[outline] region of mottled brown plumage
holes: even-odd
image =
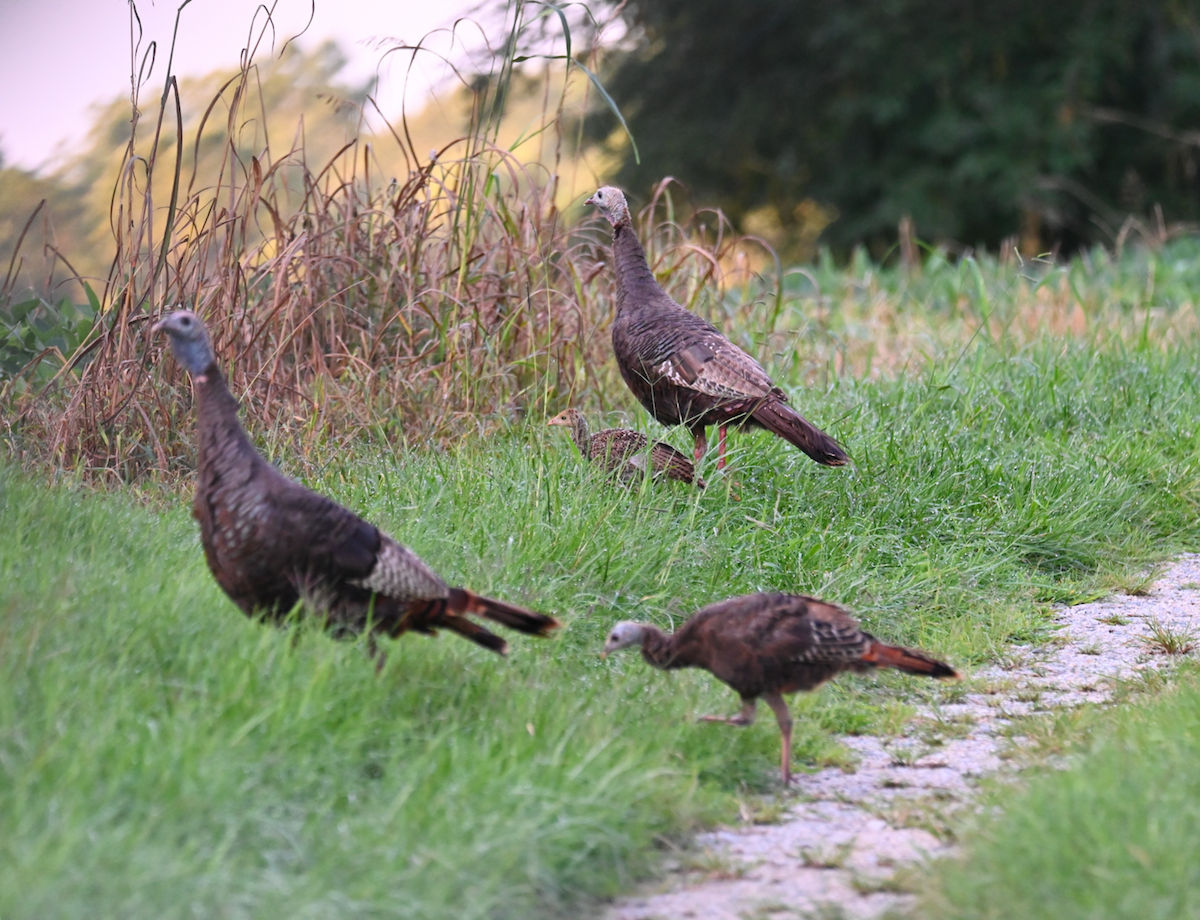
[[[622,376],[636,397],[657,420],[666,425],[686,424],[694,438],[697,464],[707,448],[705,427],[719,425],[718,469],[725,465],[725,433],[729,424],[764,427],[798,447],[816,462],[834,467],[848,462],[848,456],[837,442],[798,414],[758,363],[708,323],[672,300],[655,280],[633,228],[624,194],[616,188],[602,187],[586,202],[597,206],[613,226],[613,252],[617,286],[617,311],[612,330],[613,347]]]
[[[593,434],[581,412],[575,408],[569,408],[550,420],[547,424],[568,427],[573,440],[583,457],[617,476],[622,483],[631,483],[645,475],[647,460],[654,475],[662,474],[670,478],[705,488],[704,480],[696,475],[692,462],[675,448],[661,441],[650,442],[645,435],[630,429],[604,429]]]
[[[781,773],[784,784],[789,784],[792,718],[782,694],[813,690],[845,670],[862,672],[883,666],[933,678],[958,678],[955,669],[918,651],[886,645],[860,629],[855,620],[842,608],[810,597],[784,594],[755,594],[732,598],[704,607],[670,636],[650,624],[623,622],[613,627],[606,642],[605,654],[638,644],[646,661],[659,669],[703,668],[734,689],[742,697],[743,707],[735,717],[705,716],[706,720],[749,726],[754,720],[758,698],[764,699],[775,713],[782,735]]]
[[[443,627],[503,655],[507,642],[466,617],[475,614],[523,632],[543,635],[560,624],[553,618],[448,586],[415,553],[344,507],[284,477],[256,451],[238,420],[238,407],[217,365],[202,322],[190,311],[177,311],[154,326],[168,334],[176,357],[193,378],[197,413],[197,487],[193,506],[209,567],[221,588],[248,615],[280,623],[299,601],[323,618],[334,636],[354,635],[370,629],[371,650],[378,656],[374,641],[376,633],[394,637],[408,631],[432,634]]]

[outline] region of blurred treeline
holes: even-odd
[[[146,172],[146,163],[130,158],[131,110],[129,98],[118,98],[96,110],[86,142],[48,174],[36,174],[14,167],[0,168],[0,264],[13,269],[7,285],[18,291],[29,288],[49,296],[80,293],[71,282],[81,278],[98,287],[108,274],[115,253],[114,234],[122,232],[114,190],[121,168]],[[185,140],[182,162],[182,189],[217,186],[230,143],[247,161],[269,143],[282,147],[303,145],[307,156],[323,163],[357,134],[361,108],[370,87],[350,87],[337,79],[346,59],[336,46],[328,43],[306,54],[294,48],[255,72],[251,99],[230,122],[231,89],[237,71],[217,72],[202,78],[178,81]],[[170,129],[162,131],[156,155],[160,159],[175,159],[176,132]],[[154,192],[165,201],[174,172],[160,170],[154,176]],[[134,133],[143,144],[157,130],[154,118],[142,117]],[[141,106],[146,109],[158,105],[157,93],[148,85],[143,91]],[[287,136],[270,136],[273,130]]]
[[[433,154],[458,156],[463,136],[480,132],[481,109],[489,109],[495,84],[480,76],[473,86],[455,86],[423,109],[387,124],[370,101],[371,84],[351,85],[341,76],[347,60],[337,44],[327,43],[307,51],[293,43],[279,56],[266,55],[252,66],[252,78],[243,90],[237,69],[179,80],[183,143],[180,195],[212,193],[229,185],[231,148],[239,169],[250,170],[253,158],[269,148],[285,174],[280,187],[294,192],[290,206],[303,208],[308,192],[300,175],[306,168],[316,173],[337,160],[337,154],[357,139],[366,151],[368,179],[386,184],[393,179],[403,182]],[[118,98],[95,110],[87,141],[47,172],[35,172],[5,165],[0,153],[0,321],[6,304],[30,291],[55,301],[64,296],[81,303],[85,298],[78,281],[90,283],[99,297],[117,252],[116,235],[124,231],[116,188],[123,168],[141,173],[130,177],[140,189],[147,165],[137,159],[158,129],[152,116],[159,103],[156,79],[145,82],[139,101],[139,123],[132,133],[130,98]],[[583,106],[586,81],[572,79],[564,92],[561,69],[512,73],[505,85],[504,124],[497,127],[493,140],[530,164],[552,160],[558,140],[542,133],[548,110],[560,105]],[[578,156],[557,179],[564,202],[595,186],[596,173]],[[175,161],[176,132],[168,122],[158,139],[155,157],[160,162]],[[153,174],[152,196],[161,204],[169,200],[174,171],[160,167]]]
[[[1115,241],[1142,226],[1151,232],[1200,218],[1200,4],[1193,0],[1085,0],[1052,4],[1035,0],[789,0],[601,0],[619,11],[628,29],[623,49],[607,59],[606,85],[629,123],[641,154],[639,165],[608,111],[596,109],[588,135],[622,158],[615,181],[641,193],[664,175],[676,176],[705,204],[717,204],[744,228],[762,234],[795,256],[810,253],[817,239],[841,253],[863,243],[878,257],[896,243],[899,223],[908,215],[919,238],[948,245],[996,247],[1007,239],[1027,254]]]
[[[1200,0],[1094,0],[1056,5],[1020,0],[849,0],[837,3],[785,0],[730,4],[717,0],[595,0],[597,16],[623,20],[624,38],[599,42],[601,76],[635,137],[641,163],[608,105],[595,94],[581,145],[561,152],[577,168],[583,158],[631,191],[636,204],[666,175],[682,180],[698,205],[718,206],[744,231],[762,236],[791,260],[809,260],[821,244],[842,255],[863,244],[878,258],[888,254],[906,217],[919,238],[948,248],[1017,246],[1026,255],[1118,242],[1137,230],[1156,237],[1200,219]],[[113,255],[112,189],[129,141],[129,101],[117,100],[97,113],[88,144],[47,175],[0,166],[0,270],[6,273],[27,220],[44,198],[6,283],[48,294],[71,277],[104,278]],[[348,87],[338,76],[345,60],[328,44],[307,54],[293,49],[256,73],[257,117],[226,124],[227,109],[207,107],[233,73],[181,81],[182,109],[190,138],[200,117],[207,118],[202,144],[185,152],[184,175],[209,184],[231,138],[246,154],[263,146],[302,146],[311,165],[365,131],[361,114],[370,86]],[[462,90],[437,129],[412,119],[416,150],[457,136],[471,118],[471,94]],[[546,79],[518,74],[507,107],[541,103]],[[567,194],[581,192],[594,178],[588,168],[567,177]],[[505,115],[515,138],[536,118]],[[378,166],[403,178],[414,165],[389,161]],[[174,137],[163,136],[159,155],[169,156]],[[521,158],[535,161],[542,152],[525,150]],[[396,145],[376,144],[390,156]]]

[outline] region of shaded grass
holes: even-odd
[[[796,392],[796,403],[846,442],[857,460],[853,469],[825,470],[766,433],[740,433],[731,441],[740,502],[707,463],[708,491],[648,484],[637,490],[612,489],[554,429],[523,424],[494,439],[394,455],[369,439],[313,447],[305,481],[368,516],[415,548],[452,582],[562,616],[568,627],[550,643],[518,638],[507,662],[451,636],[390,642],[387,670],[377,679],[362,650],[297,626],[298,641],[242,618],[210,579],[182,499],[155,513],[161,493],[142,492],[145,501],[37,486],[11,471],[0,472],[0,768],[0,916],[276,916],[519,917],[566,914],[652,870],[654,840],[736,812],[737,797],[772,786],[779,734],[769,717],[744,732],[696,722],[696,714],[733,711],[737,698],[706,674],[653,672],[633,654],[598,660],[604,632],[615,619],[637,618],[674,626],[700,605],[745,591],[779,589],[812,593],[854,606],[872,632],[968,667],[1014,643],[1043,636],[1045,602],[1083,599],[1196,540],[1200,466],[1194,419],[1200,416],[1194,352],[1048,342],[1005,358],[985,346],[917,381],[836,382],[827,392]],[[905,700],[939,695],[943,688],[887,674],[846,680],[796,702],[796,764],[849,763],[831,734],[896,730]],[[301,461],[282,449],[274,459],[293,476]]]
[[[993,795],[993,816],[965,836],[965,858],[940,864],[920,915],[939,918],[1123,918],[1151,920],[1200,916],[1200,866],[1194,857],[1200,846],[1200,776],[1194,767],[1200,756],[1200,684],[1194,664],[1183,671],[1184,679],[1153,701],[1089,715],[1090,736],[1073,732],[1064,749],[1074,754],[1069,770],[1040,774],[1020,793],[1009,789]]]

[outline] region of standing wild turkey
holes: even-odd
[[[724,466],[726,429],[729,424],[761,426],[790,442],[818,463],[830,466],[844,465],[849,459],[839,444],[788,406],[786,394],[776,386],[757,362],[712,326],[672,300],[655,280],[633,228],[624,194],[614,187],[601,187],[586,203],[596,205],[613,226],[613,251],[617,285],[617,311],[612,330],[613,347],[622,376],[636,397],[657,420],[666,425],[686,424],[694,438],[697,464],[707,448],[705,430],[708,425],[719,425],[718,470]]]
[[[523,632],[543,635],[560,624],[554,618],[448,586],[416,554],[344,507],[284,477],[257,452],[237,419],[238,407],[218,367],[203,323],[191,311],[175,311],[152,328],[167,333],[176,358],[193,378],[197,410],[198,478],[192,514],[199,522],[207,562],[219,585],[246,614],[280,622],[299,601],[326,618],[327,627],[336,636],[355,635],[369,628],[370,649],[381,667],[383,658],[374,645],[376,632],[395,637],[410,630],[431,635],[443,627],[504,655],[507,642],[463,615],[476,614]]]
[[[693,464],[681,453],[670,445],[660,441],[649,442],[645,435],[629,429],[604,429],[592,435],[583,414],[576,408],[568,408],[550,420],[549,425],[568,427],[574,442],[585,459],[591,462],[598,462],[606,470],[617,475],[623,483],[628,483],[645,474],[647,458],[654,474],[664,474],[669,478],[694,484],[703,490],[705,482],[696,475]]]
[[[810,597],[782,594],[754,594],[729,599],[702,608],[671,636],[649,624],[622,622],[615,625],[606,641],[604,654],[639,644],[646,661],[658,669],[703,668],[741,694],[743,704],[739,713],[733,717],[704,716],[705,721],[722,721],[741,726],[754,722],[758,698],[763,698],[775,713],[782,735],[782,781],[789,784],[792,718],[782,694],[812,690],[845,670],[861,672],[881,667],[937,678],[958,678],[956,670],[915,650],[885,645],[861,630],[855,620],[842,608]]]

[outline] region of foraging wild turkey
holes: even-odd
[[[935,678],[958,678],[956,670],[918,651],[886,645],[860,630],[855,620],[842,608],[810,597],[782,594],[753,594],[720,601],[701,609],[671,636],[649,624],[622,622],[615,625],[607,638],[603,655],[638,644],[646,661],[659,669],[704,668],[739,693],[743,704],[739,713],[733,717],[704,716],[705,721],[722,721],[741,726],[753,723],[759,698],[763,698],[775,713],[782,736],[781,774],[784,785],[789,784],[792,718],[783,694],[812,690],[845,670],[862,672],[882,667]]]
[[[543,635],[560,624],[554,618],[448,586],[415,553],[344,507],[284,477],[256,451],[238,420],[238,406],[218,367],[203,322],[191,311],[175,311],[152,328],[167,333],[176,358],[193,378],[197,411],[198,479],[192,513],[199,523],[207,562],[220,587],[248,615],[280,622],[299,601],[326,618],[327,627],[336,636],[354,635],[370,628],[369,644],[379,667],[383,660],[375,645],[376,632],[395,637],[409,630],[433,635],[441,627],[504,655],[507,642],[465,616],[473,613],[522,632]]]
[[[705,488],[704,480],[696,475],[692,462],[672,446],[660,441],[649,442],[645,435],[629,429],[607,429],[591,434],[586,420],[577,408],[568,408],[550,420],[549,425],[568,427],[572,438],[583,457],[590,462],[597,462],[610,473],[616,474],[622,483],[628,483],[643,475],[648,458],[653,474],[663,474],[672,479],[694,484],[701,489]]]
[[[695,460],[698,464],[707,447],[705,427],[719,425],[718,469],[725,467],[725,432],[729,424],[762,426],[796,446],[817,462],[829,466],[845,465],[849,458],[839,444],[788,406],[786,394],[775,385],[758,363],[710,324],[673,301],[655,280],[633,228],[624,194],[614,187],[601,187],[586,203],[595,205],[613,226],[613,250],[617,287],[617,311],[612,330],[613,347],[622,376],[636,397],[657,420],[666,425],[686,424],[695,439]]]

